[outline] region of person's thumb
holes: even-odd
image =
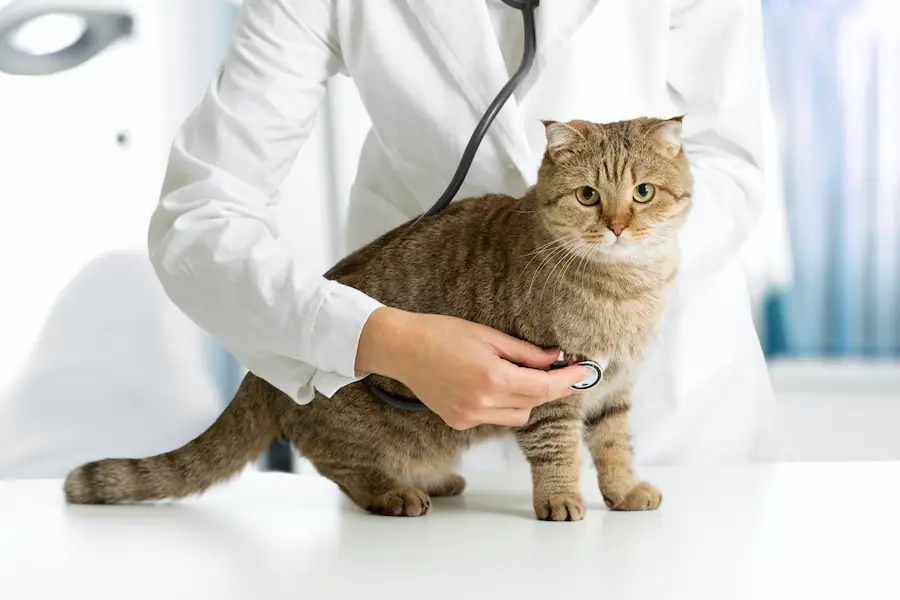
[[[573,364],[565,368],[554,370],[549,373],[554,383],[560,391],[566,390],[578,384],[585,384],[595,381],[597,375],[593,368],[577,364]]]
[[[494,347],[500,357],[519,365],[534,368],[542,368],[553,364],[559,357],[560,353],[559,349],[545,349],[520,339],[510,336],[501,333],[493,342]]]

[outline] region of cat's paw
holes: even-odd
[[[411,487],[392,490],[374,498],[367,508],[372,513],[384,516],[393,516],[414,517],[427,515],[431,508],[431,498],[423,491]]]
[[[568,493],[564,494],[555,494],[547,496],[546,498],[536,499],[534,506],[535,512],[538,519],[548,521],[577,521],[583,519],[586,511],[581,495],[576,493]]]
[[[465,489],[466,485],[466,480],[461,476],[457,474],[450,474],[439,482],[428,488],[428,493],[433,497],[448,497],[461,495]]]
[[[604,499],[608,507],[617,511],[635,511],[654,510],[658,508],[662,501],[662,495],[660,491],[651,484],[646,482],[640,482],[625,494],[618,497],[611,497],[604,495]]]

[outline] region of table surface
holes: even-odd
[[[215,599],[350,598],[383,599],[560,598],[564,597],[702,599],[900,598],[900,509],[900,463],[810,464],[642,469],[642,474],[662,489],[666,499],[658,512],[614,513],[607,511],[590,477],[584,483],[589,513],[581,523],[544,523],[533,519],[528,475],[519,473],[472,478],[463,498],[437,499],[430,515],[412,520],[366,515],[345,500],[331,483],[314,475],[248,473],[197,498],[163,504],[101,507],[65,505],[59,481],[0,481],[0,599]]]

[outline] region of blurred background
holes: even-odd
[[[0,0],[0,200],[0,275],[3,285],[0,319],[0,477],[59,477],[75,464],[101,456],[150,454],[180,445],[207,427],[227,404],[245,371],[231,356],[178,312],[163,294],[146,258],[146,228],[157,197],[170,141],[180,123],[194,107],[225,53],[240,0]],[[900,460],[900,437],[893,434],[900,415],[900,223],[900,6],[893,0],[763,0],[773,128],[765,132],[769,146],[769,203],[761,225],[743,252],[756,323],[782,409],[782,424],[790,460]],[[345,203],[369,120],[350,81],[339,77],[331,82],[313,137],[303,149],[281,193],[286,198],[337,198],[337,202],[282,202],[278,210],[284,237],[323,272],[341,255]],[[276,446],[261,464],[262,468],[302,470],[304,465]],[[53,13],[4,30],[3,17],[22,10]],[[95,46],[53,54],[80,39],[87,25],[103,34],[94,37]]]

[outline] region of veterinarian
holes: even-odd
[[[556,355],[477,324],[442,316],[411,314],[382,306],[357,290],[326,280],[280,239],[272,211],[277,192],[314,125],[329,78],[342,72],[353,79],[373,124],[363,148],[346,225],[350,252],[426,210],[443,191],[480,116],[521,62],[523,39],[522,14],[497,0],[391,0],[359,2],[319,0],[244,0],[227,60],[174,141],[159,205],[150,223],[149,248],[154,268],[167,294],[190,317],[232,351],[246,367],[302,404],[313,401],[314,389],[327,396],[372,372],[400,379],[451,426],[464,429],[481,423],[524,424],[532,406],[563,395],[586,374],[580,366],[541,375],[541,385],[532,385],[534,371],[512,365],[546,366]],[[694,210],[682,238],[683,268],[677,293],[637,386],[632,422],[638,463],[751,461],[771,458],[776,449],[770,427],[774,397],[752,319],[738,252],[758,221],[763,205],[762,138],[764,64],[759,0],[672,0],[668,2],[628,2],[620,0],[545,0],[537,10],[537,56],[531,71],[493,123],[457,198],[499,192],[520,196],[534,182],[545,145],[543,119],[607,122],[637,117],[685,115],[684,135],[695,178]],[[326,198],[290,198],[298,202],[326,202]]]

